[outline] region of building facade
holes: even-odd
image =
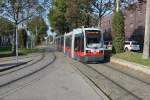
[[[125,24],[125,39],[127,40],[131,40],[140,41],[138,42],[142,43],[144,42],[144,38],[145,24],[145,15],[146,9],[146,5],[145,3],[143,4],[136,4],[136,9],[132,10],[133,9],[129,10],[124,10],[123,12],[125,20],[124,22]],[[108,39],[108,41],[112,40],[112,39],[114,36],[114,34],[112,34],[112,15],[111,15],[104,17],[102,21],[102,25],[101,27],[103,31],[104,35],[104,38],[106,42]]]
[[[10,35],[0,35],[0,47],[10,47],[12,43],[12,36]]]

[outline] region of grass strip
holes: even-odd
[[[147,66],[149,66],[150,68],[150,59],[142,59],[142,53],[132,52],[124,52],[126,53],[122,53],[113,55],[115,57],[125,60],[136,63],[141,64]]]

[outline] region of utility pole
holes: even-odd
[[[18,63],[18,23],[16,26],[16,63]]]
[[[143,55],[143,59],[148,59],[150,56],[149,52],[150,54],[150,0],[147,0],[146,14],[145,25],[145,32],[144,45]]]
[[[116,12],[119,12],[120,6],[119,8],[120,4],[120,0],[116,0]]]
[[[16,42],[15,40],[16,44],[16,63],[18,63],[18,20],[19,16],[18,11],[20,9],[18,9],[16,15],[16,20],[17,18],[16,24],[15,28],[16,26],[16,31],[15,29],[16,33]],[[19,1],[17,0],[16,5],[18,7],[19,7]]]

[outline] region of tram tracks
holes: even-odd
[[[0,77],[4,76],[5,75],[9,74],[22,69],[29,67],[41,61],[41,59],[42,61],[45,55],[43,53],[39,55],[38,56],[38,57],[41,56],[40,59],[38,59],[34,61],[32,61],[32,62],[28,64],[22,65],[15,67],[12,68],[8,70],[1,71],[0,73]],[[36,55],[36,57],[37,57],[37,56]]]
[[[9,61],[13,61],[17,59],[15,58],[9,57],[5,59],[4,58],[0,58],[0,62]],[[20,58],[18,59],[24,59],[33,57],[37,57],[41,55],[42,54],[35,54],[31,56],[18,57]]]
[[[150,82],[148,82],[144,80],[141,79],[129,74],[118,69],[111,66],[107,64],[104,64],[104,66],[118,72],[126,75],[127,76],[132,77],[132,78],[142,82],[148,85],[150,85]]]
[[[50,56],[50,54],[44,53],[43,54],[43,55],[40,59],[29,65],[27,65],[23,67],[17,69],[6,73],[5,74],[1,74],[0,77],[0,88],[7,86],[10,84],[11,84],[17,81],[32,75],[44,69],[54,62],[56,59],[56,55],[53,53],[51,53],[51,58],[52,57],[53,57],[50,61],[46,60],[48,61],[44,61],[50,57],[47,56]],[[42,64],[42,62],[45,62],[45,64]]]
[[[135,77],[128,74],[117,69],[114,69],[108,66],[109,65],[101,64],[103,65],[97,64],[85,64],[75,63],[74,65],[76,69],[80,71],[80,73],[81,73],[95,85],[101,92],[109,98],[107,99],[114,100],[148,100],[150,99],[149,92],[150,86],[149,88],[149,83]],[[143,92],[148,92],[144,94]]]

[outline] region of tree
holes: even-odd
[[[0,0],[0,6],[3,2],[3,0]]]
[[[15,27],[15,31],[13,35],[14,44],[13,45],[13,53],[16,54],[16,59],[18,64],[18,25],[22,23],[26,20],[27,20],[31,17],[32,17],[34,13],[32,13],[36,10],[34,10],[36,6],[37,4],[38,6],[38,2],[35,0],[30,1],[32,0],[5,0],[5,2],[3,4],[0,9],[1,9],[5,12],[0,16],[6,18],[8,18],[6,19],[14,23]]]
[[[113,11],[112,7],[113,3],[113,0],[94,0],[93,5],[94,12],[98,14],[98,26],[101,27],[101,23],[102,19],[105,15],[109,14]]]
[[[14,27],[14,24],[3,18],[0,18],[0,35],[5,35],[12,34],[14,30],[13,31]]]
[[[49,18],[50,22],[52,27],[56,32],[60,34],[65,34],[63,33],[68,32],[73,29],[79,27],[83,26],[87,27],[92,26],[95,19],[96,19],[95,14],[92,14],[92,0],[54,0],[53,5],[54,6],[50,9]]]
[[[93,12],[92,5],[92,1],[94,0],[68,0],[67,4],[67,8],[65,16],[68,22],[71,23],[72,28],[75,28],[83,26],[88,27],[92,26],[91,23],[91,19],[93,19],[92,12]]]
[[[36,17],[30,20],[32,21],[29,21],[28,26],[28,30],[32,31],[33,35],[34,33],[35,39],[36,40],[34,40],[36,45],[39,45],[43,40],[46,35],[48,28],[42,17]]]
[[[80,9],[81,1],[79,0],[69,0],[71,1],[68,0],[67,4],[67,8],[66,11],[65,16],[68,22],[70,22],[72,30],[74,28],[80,27],[78,26],[81,26],[80,17],[81,19],[81,14]]]
[[[20,48],[26,48],[27,43],[26,45],[27,41],[27,33],[25,29],[19,29],[19,33],[18,31],[19,35],[19,44]]]
[[[113,33],[115,33],[115,37],[113,41],[113,48],[115,53],[120,53],[124,52],[124,43],[125,39],[124,28],[124,18],[123,14],[119,9],[119,12],[116,12],[116,10],[113,14],[112,25]]]
[[[146,14],[145,27],[145,32],[144,45],[143,55],[143,59],[148,59],[150,56],[150,5],[149,7],[150,3],[150,0],[147,0]]]
[[[66,4],[67,0],[54,0],[53,3],[52,8],[50,10],[49,16],[49,20],[51,24],[51,27],[59,34],[64,34],[64,33],[69,31],[70,30],[70,26],[65,17],[65,15],[67,7],[67,2]]]

